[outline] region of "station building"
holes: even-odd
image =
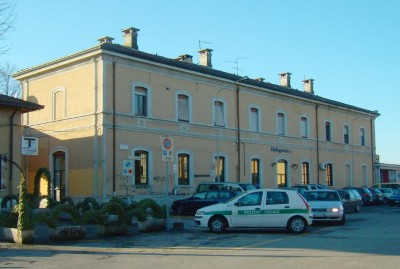
[[[33,178],[40,167],[47,167],[52,175],[50,180],[42,185],[51,184],[50,193],[46,193],[46,188],[41,188],[41,194],[48,194],[58,199],[67,196],[78,198],[90,196],[103,199],[116,195],[150,196],[167,192],[179,195],[192,193],[200,181],[218,181],[252,183],[260,187],[289,187],[295,184],[317,183],[335,187],[372,185],[375,181],[375,119],[379,116],[378,112],[318,96],[314,91],[314,79],[303,80],[304,89],[292,89],[290,73],[277,74],[280,84],[270,83],[261,78],[248,78],[213,69],[211,48],[198,51],[199,63],[194,63],[192,55],[184,54],[176,58],[169,58],[141,51],[138,47],[138,28],[130,28],[122,30],[123,44],[116,44],[111,37],[100,38],[94,47],[36,66],[19,71],[13,76],[22,83],[23,99],[45,105],[43,109],[23,115],[26,135],[39,138],[39,155],[26,157],[24,166],[27,172],[29,188],[33,189]]]

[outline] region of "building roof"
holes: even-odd
[[[7,107],[16,108],[20,109],[22,113],[23,113],[29,112],[45,108],[44,107],[44,106],[34,103],[20,99],[11,97],[6,95],[0,94],[0,107]]]
[[[68,60],[101,50],[105,52],[115,53],[156,63],[165,65],[219,78],[229,80],[233,82],[243,78],[240,76],[193,63],[181,61],[174,59],[148,53],[117,44],[109,43],[103,43],[86,50],[37,66],[25,69],[13,74],[14,78],[48,67],[62,62]],[[376,110],[374,111],[362,108],[322,97],[317,95],[305,92],[301,90],[295,89],[253,79],[248,78],[243,80],[239,83],[246,85],[262,88],[269,91],[311,101],[320,104],[325,104],[338,107],[344,109],[353,110],[359,112],[368,114],[377,118],[380,114]]]

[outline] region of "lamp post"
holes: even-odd
[[[217,180],[219,183],[220,179],[220,159],[219,140],[219,133],[220,119],[220,115],[219,111],[216,111],[215,108],[215,102],[219,102],[219,94],[224,90],[230,86],[249,78],[246,76],[243,77],[235,81],[229,83],[224,86],[217,91],[217,94],[213,104],[214,106],[214,115],[216,116],[214,120],[216,125],[217,135],[216,145],[217,151],[216,161],[217,163],[215,167],[217,175]]]

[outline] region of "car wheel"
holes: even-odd
[[[288,221],[287,228],[290,232],[295,233],[297,234],[302,233],[306,230],[307,226],[307,224],[305,220],[302,217],[296,216],[294,217],[293,217]]]
[[[386,197],[384,197],[384,201],[383,202],[384,204],[388,204],[389,203],[389,199]]]
[[[209,222],[209,229],[213,232],[223,232],[225,231],[227,227],[227,223],[225,219],[223,217],[219,216],[216,216],[212,218],[211,219]]]
[[[360,211],[360,207],[361,206],[357,205],[354,210],[354,212],[359,213]]]

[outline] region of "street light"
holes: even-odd
[[[244,80],[248,79],[247,75],[235,81],[229,83],[224,86],[217,91],[217,94],[213,106],[214,104],[214,113],[216,113],[216,117],[214,120],[216,124],[217,134],[217,139],[216,143],[217,151],[216,161],[217,163],[215,167],[217,175],[217,180],[219,183],[220,179],[220,161],[219,142],[219,131],[220,119],[220,115],[219,111],[216,111],[215,108],[215,102],[219,102],[219,94],[225,89],[232,85],[234,85]]]

